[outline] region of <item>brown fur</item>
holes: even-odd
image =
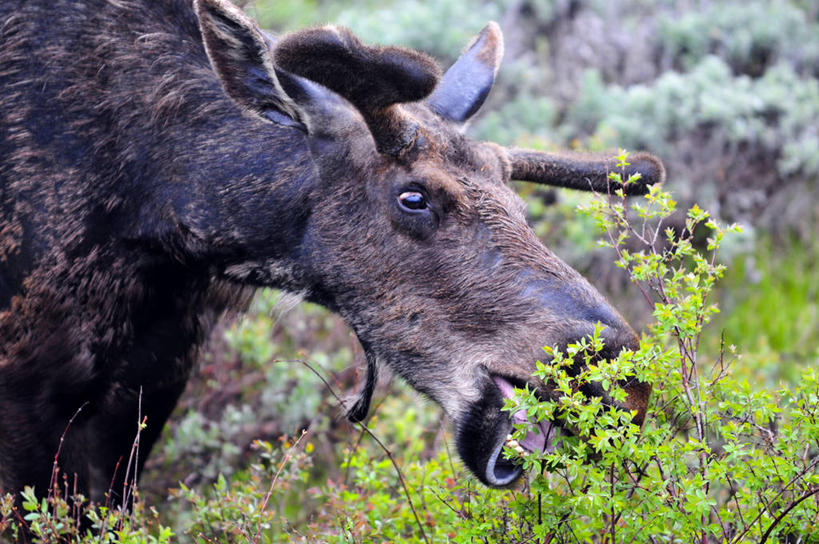
[[[523,203],[506,184],[521,169],[519,152],[468,140],[461,132],[461,114],[424,102],[439,74],[433,62],[419,54],[395,48],[367,48],[344,30],[308,30],[275,43],[226,0],[117,0],[5,0],[0,9],[0,161],[0,486],[11,491],[33,483],[42,494],[49,482],[51,462],[69,419],[83,407],[67,433],[60,460],[65,472],[77,475],[80,490],[101,501],[113,478],[116,491],[124,475],[113,471],[131,448],[140,402],[149,427],[142,437],[141,465],[192,370],[196,353],[218,315],[227,308],[243,308],[254,287],[269,286],[300,292],[342,315],[360,339],[371,367],[384,363],[443,406],[455,422],[459,453],[484,482],[499,486],[485,466],[510,426],[492,375],[530,383],[549,395],[549,387],[530,378],[543,344],[565,344],[589,333],[596,322],[603,322],[610,353],[635,345],[636,335],[595,289],[540,243],[525,221]],[[494,26],[447,74],[435,92],[453,98],[462,89],[467,111],[478,109],[496,70],[503,44]],[[582,162],[559,171],[578,180],[601,175],[601,165]],[[630,383],[628,406],[643,414],[648,388]],[[428,207],[408,210],[398,198],[409,191],[424,194]],[[333,88],[335,92],[284,70],[280,64]],[[464,72],[482,75],[477,83],[455,78]],[[528,154],[525,168],[536,171],[537,155]]]

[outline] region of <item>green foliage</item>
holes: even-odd
[[[797,384],[805,366],[819,360],[819,338],[815,335],[819,327],[819,308],[816,303],[819,298],[819,268],[817,264],[818,247],[801,244],[798,240],[788,240],[777,250],[770,240],[762,242],[754,252],[742,254],[734,259],[726,275],[726,283],[732,287],[721,291],[724,313],[717,321],[718,327],[710,337],[708,348],[712,352],[723,334],[726,342],[737,344],[742,351],[754,354],[736,369],[752,382],[774,387],[781,381]]]
[[[301,509],[294,507],[307,502],[304,492],[304,484],[308,478],[311,461],[309,454],[314,450],[312,444],[300,447],[303,435],[292,442],[283,437],[280,450],[268,442],[258,441],[254,443],[256,462],[252,463],[246,472],[230,481],[220,475],[206,495],[181,483],[179,488],[171,491],[172,499],[187,503],[189,512],[180,531],[181,539],[199,542],[254,542],[273,543],[285,541],[288,537],[289,527],[305,521],[298,516]]]
[[[617,250],[618,265],[626,269],[653,305],[655,320],[636,352],[625,352],[612,362],[594,358],[603,346],[598,333],[561,353],[545,347],[551,362],[538,365],[537,374],[563,395],[557,400],[541,402],[526,390],[507,402],[510,413],[525,408],[531,419],[554,421],[565,431],[555,451],[522,455],[522,462],[534,476],[529,485],[539,493],[539,505],[550,513],[532,525],[532,535],[548,535],[554,541],[615,542],[644,541],[647,534],[662,542],[758,542],[797,539],[804,542],[819,542],[819,454],[816,439],[819,434],[819,379],[813,368],[804,372],[797,386],[783,387],[775,392],[759,389],[733,373],[732,362],[736,355],[732,346],[709,361],[699,350],[702,331],[717,311],[710,301],[713,288],[725,269],[714,257],[724,236],[737,229],[721,227],[696,206],[690,209],[682,233],[651,222],[669,216],[677,205],[668,194],[654,187],[645,200],[631,205],[639,220],[629,221],[623,198],[595,200],[585,208],[607,232],[605,244]],[[616,403],[626,397],[619,385],[632,378],[653,384],[652,402],[642,431],[631,423],[631,414],[586,397],[580,390],[585,383],[598,382]],[[704,254],[692,244],[694,230],[701,225],[711,231]],[[639,251],[625,251],[624,242],[634,236],[646,247]],[[578,356],[587,363],[581,372],[569,372]],[[521,427],[512,437],[521,440],[527,429]]]
[[[15,506],[12,495],[5,495],[0,502],[0,541],[4,537],[15,539],[22,538],[22,527],[26,527],[28,533],[25,537],[30,543],[103,544],[168,544],[174,541],[174,531],[160,523],[158,512],[153,508],[147,508],[139,499],[138,493],[134,491],[133,509],[129,511],[109,508],[101,505],[88,505],[80,495],[69,500],[56,488],[46,497],[39,498],[32,487],[28,487],[22,492],[19,506]]]
[[[749,2],[729,1],[707,4],[704,9],[687,12],[680,17],[663,17],[660,21],[659,37],[665,53],[685,69],[693,69],[706,55],[718,55],[731,65],[736,73],[759,75],[772,65],[781,60],[786,60],[800,70],[812,70],[814,74],[819,60],[819,25],[809,20],[806,10],[788,2]]]
[[[750,145],[773,158],[781,154],[777,164],[781,175],[785,176],[798,172],[806,176],[819,176],[819,160],[814,152],[819,144],[815,129],[819,122],[819,80],[802,78],[787,65],[780,63],[756,80],[746,76],[735,76],[725,61],[717,57],[706,56],[688,73],[666,72],[650,86],[637,85],[627,88],[604,85],[596,72],[588,72],[581,97],[569,109],[569,120],[579,127],[593,127],[597,136],[605,142],[652,149],[662,155],[671,154],[681,134],[694,134],[701,129],[710,131],[711,144],[728,153],[731,147]]]
[[[454,59],[474,35],[478,31],[490,20],[498,19],[502,13],[499,4],[486,2],[458,2],[454,1],[432,2],[423,2],[419,0],[408,0],[398,3],[367,3],[349,6],[338,15],[336,22],[351,29],[365,41],[382,44],[399,44],[424,51],[433,55],[438,59]],[[457,25],[451,22],[458,21]]]

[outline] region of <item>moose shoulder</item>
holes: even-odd
[[[529,384],[546,396],[550,389],[530,376],[541,346],[569,343],[588,334],[600,321],[609,355],[636,345],[635,333],[595,289],[543,245],[526,224],[522,202],[507,185],[511,179],[606,191],[612,162],[590,155],[548,154],[471,141],[463,135],[463,124],[478,110],[490,89],[504,51],[500,29],[491,22],[444,75],[429,57],[412,50],[363,46],[348,30],[332,27],[310,29],[273,40],[226,0],[4,0],[0,5],[0,434],[0,489],[14,492],[29,484],[44,494],[63,432],[59,463],[91,499],[101,500],[109,489],[120,489],[125,470],[115,470],[130,451],[138,412],[148,417],[137,461],[142,464],[192,371],[197,351],[221,311],[246,305],[253,288],[266,285],[300,292],[340,314],[356,334],[368,358],[368,379],[350,418],[366,417],[377,364],[384,364],[442,406],[454,423],[459,455],[480,480],[495,487],[511,484],[521,472],[499,454],[512,422],[500,409],[513,384]],[[640,172],[645,185],[663,178],[662,164],[650,155],[636,154],[628,172]],[[650,387],[632,381],[626,406],[642,419]],[[643,192],[642,184],[625,190]]]

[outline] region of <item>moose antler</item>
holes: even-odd
[[[397,47],[372,47],[363,45],[349,30],[334,26],[326,26],[293,33],[281,39],[274,52],[275,62],[280,68],[323,85],[344,97],[359,110],[367,123],[380,153],[399,156],[410,147],[416,138],[417,124],[399,108],[401,103],[418,101],[428,96],[434,89],[441,75],[440,68],[432,59],[420,53]]]
[[[665,170],[661,161],[650,153],[640,152],[628,156],[628,165],[624,170],[617,167],[617,161],[611,157],[598,154],[566,153],[547,153],[513,148],[507,150],[512,170],[511,179],[580,190],[604,192],[616,190],[622,187],[626,195],[646,194],[650,185],[663,182],[665,178]],[[632,175],[637,173],[641,175],[639,181],[624,186],[611,180],[607,175],[611,172],[620,173],[624,182]]]

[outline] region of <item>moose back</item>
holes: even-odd
[[[510,179],[606,191],[612,162],[592,155],[540,153],[469,140],[462,129],[488,95],[504,52],[499,26],[489,23],[445,74],[431,58],[406,48],[365,46],[347,30],[328,25],[272,39],[227,0],[2,0],[0,14],[0,489],[15,492],[30,484],[43,495],[49,488],[54,457],[84,495],[98,501],[121,486],[138,412],[148,417],[137,461],[141,466],[193,370],[197,352],[222,311],[245,306],[255,287],[268,286],[299,292],[343,316],[360,341],[368,362],[367,380],[348,416],[357,421],[366,416],[378,365],[384,364],[443,407],[453,421],[458,452],[469,469],[488,486],[509,486],[521,471],[500,454],[512,422],[500,408],[513,385],[528,384],[546,398],[554,392],[531,376],[542,345],[564,345],[588,334],[601,322],[608,356],[635,345],[635,333],[595,289],[540,242],[525,221],[524,204],[509,186]],[[640,171],[644,185],[663,178],[662,164],[650,155],[636,154],[626,174]],[[643,418],[650,387],[632,380],[625,406]]]

